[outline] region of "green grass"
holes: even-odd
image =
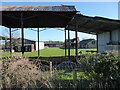
[[[55,48],[48,48],[40,50],[40,56],[46,57],[59,56],[64,56],[65,54],[64,55],[65,49]],[[38,51],[33,51],[35,52],[25,52],[25,56],[28,57],[37,57],[38,55]],[[80,51],[82,51],[82,55],[83,54],[89,53],[85,51],[88,50],[92,50],[96,51],[96,49],[78,49],[78,53]],[[6,57],[10,55],[10,53],[8,52],[4,53],[2,53],[0,57]],[[71,50],[71,55],[75,55],[75,49],[71,49],[70,52]],[[21,52],[15,52],[12,54],[21,54]],[[80,55],[80,54],[79,53],[79,55]]]
[[[58,75],[54,78],[57,79],[69,80],[73,80],[73,76],[74,78],[73,74],[74,76],[73,71],[65,70],[59,70],[57,71]],[[77,71],[77,79],[88,79],[88,75],[87,77],[84,72],[81,72]]]
[[[6,57],[10,56],[10,52],[4,52],[0,54],[0,57]],[[14,52],[11,54],[21,54],[21,52]]]
[[[46,76],[47,74],[47,77],[51,77],[52,75],[53,79],[58,80],[73,80],[74,78],[73,79],[74,75],[73,72],[74,68],[73,70],[61,70],[53,71],[51,74],[50,71],[43,71],[45,72],[40,74],[43,76]],[[84,79],[89,80],[89,77],[87,75],[86,76],[84,72],[76,71],[77,75],[77,80]]]

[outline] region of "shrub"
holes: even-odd
[[[2,89],[3,88],[44,88],[42,87],[47,88],[52,88],[52,86],[50,82],[49,83],[50,78],[48,78],[45,74],[43,77],[44,72],[43,72],[36,67],[36,65],[35,65],[26,58],[24,57],[14,56],[16,57],[7,58],[3,60],[3,69],[2,67],[3,73],[2,77],[3,83]]]
[[[101,87],[107,87],[112,88],[119,87],[120,83],[120,58],[109,55],[97,55],[99,56],[92,55],[88,55],[81,59],[80,64],[80,66],[87,76],[89,76],[89,80],[91,80],[91,84],[90,82],[89,85],[93,85],[93,87],[98,87],[101,83],[103,86]]]

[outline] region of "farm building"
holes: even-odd
[[[27,52],[37,51],[38,49],[38,41],[29,39],[24,39],[24,50]],[[44,42],[39,42],[39,49],[44,49]],[[20,46],[15,46],[15,48],[14,49],[18,51],[20,51],[18,49],[19,47],[21,52],[21,44],[18,45]],[[18,40],[20,39],[22,38],[18,38]]]
[[[44,41],[45,48],[46,47],[61,47],[63,44],[63,42],[61,41]]]
[[[29,39],[24,39],[24,48],[25,52],[28,52],[29,50],[29,52],[38,50],[38,41]],[[15,51],[19,52],[17,51],[21,51],[21,38],[13,37],[12,38],[12,47]],[[0,40],[5,40],[5,44],[6,48],[4,49],[9,49],[10,47],[9,46],[10,40],[9,42],[10,38],[5,36],[0,36]],[[44,49],[44,42],[39,42],[39,49]]]
[[[78,14],[76,17],[77,18],[78,26],[82,26],[78,28],[78,31],[81,32],[92,34],[97,36],[97,51],[101,53],[104,52],[109,51],[113,51],[117,52],[117,55],[119,55],[120,51],[120,22],[119,20],[115,20],[101,17],[91,17],[83,15]],[[73,28],[74,23],[74,19],[73,22],[69,23],[72,24],[66,29],[75,30],[74,26]]]
[[[95,39],[85,39],[79,42],[80,46],[80,48],[96,48],[97,46],[97,44],[95,43],[97,43]]]
[[[75,33],[75,55],[78,56],[78,43],[77,39],[78,35],[77,32],[82,32],[92,34],[97,36],[97,51],[99,52],[112,51],[114,50],[118,52],[120,51],[120,21],[101,17],[91,17],[83,15],[80,13],[76,13],[78,12],[75,7],[76,6],[69,6],[64,5],[60,6],[4,6],[0,9],[2,13],[3,14],[0,14],[2,17],[2,23],[1,25],[8,27],[11,32],[11,28],[21,28],[21,32],[22,42],[21,41],[22,49],[22,53],[24,56],[24,28],[38,28],[38,38],[39,36],[39,28],[64,28],[65,30],[65,47],[66,45],[66,36],[68,36],[69,45],[68,52],[68,56],[70,56],[70,31],[74,31]],[[67,52],[66,47],[65,48],[65,57]],[[68,35],[66,35],[66,31],[68,31]],[[12,47],[11,44],[10,47]],[[10,36],[11,38],[11,33]],[[38,40],[39,42],[39,37]],[[9,22],[10,21],[12,22]],[[10,40],[11,42],[11,39]],[[118,54],[119,56],[119,53]]]

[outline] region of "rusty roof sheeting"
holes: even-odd
[[[73,11],[75,12],[76,10],[74,6],[0,6],[0,11],[54,11],[63,12],[61,11],[65,12],[68,11],[66,12]]]
[[[116,20],[100,17],[95,17],[97,16],[93,17],[85,16],[81,14],[76,14],[76,17],[70,22],[66,28],[67,30],[71,30],[75,31],[76,30],[75,25],[75,18],[77,18],[78,26],[78,31],[81,32],[95,34],[99,33],[108,32],[116,29],[120,29],[120,20]]]

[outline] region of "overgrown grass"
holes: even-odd
[[[59,56],[64,56],[65,54],[64,55],[65,49],[55,48],[48,48],[40,50],[40,56],[46,57]],[[37,57],[38,55],[38,51],[33,51],[35,52],[25,52],[25,56],[28,57]],[[83,55],[84,54],[89,53],[85,51],[90,50],[96,51],[96,49],[78,49],[78,53],[79,52],[81,51]],[[3,52],[0,57],[7,57],[11,54],[9,52]],[[70,49],[71,55],[75,55],[75,49],[71,49],[71,51]],[[15,52],[12,54],[21,54],[21,52]],[[68,52],[68,49],[67,50]],[[80,54],[79,53],[79,55],[80,55]]]

